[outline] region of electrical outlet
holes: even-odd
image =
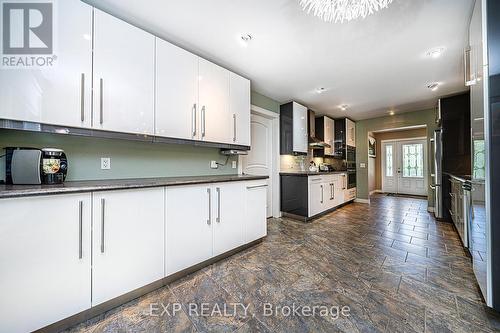
[[[232,161],[232,168],[235,169],[237,168],[237,161]]]
[[[211,169],[218,169],[218,165],[217,161],[211,161],[210,166]]]
[[[101,160],[101,170],[107,170],[111,169],[111,162],[109,157],[102,157]]]
[[[366,163],[360,163],[360,168],[366,168]]]

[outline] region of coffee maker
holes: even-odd
[[[6,147],[6,184],[46,184],[50,185],[63,183],[66,177],[68,169],[68,162],[65,154],[63,150],[54,148],[45,148],[41,149],[21,147]]]

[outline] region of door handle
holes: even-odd
[[[197,104],[195,103],[193,104],[192,113],[192,137],[194,137],[196,136],[197,128],[196,120],[197,108]]]
[[[236,142],[237,134],[237,121],[236,116],[237,118],[236,114],[233,114],[233,129],[234,131],[233,142]]]
[[[221,206],[220,202],[221,198],[221,193],[220,188],[217,187],[216,189],[217,195],[218,206],[217,209],[217,215],[216,222],[220,223],[221,210]]]
[[[322,204],[324,200],[322,199],[324,199],[323,196],[323,185],[320,185],[321,189],[321,202]]]
[[[202,133],[202,137],[205,137],[206,131],[206,126],[205,122],[206,114],[206,109],[204,105],[201,110],[201,119]]]
[[[81,113],[81,122],[84,122],[85,118],[85,74],[83,73],[81,73],[81,83],[80,81],[81,87],[81,99],[80,103]]]
[[[105,239],[104,235],[105,229],[105,199],[103,198],[101,198],[101,249],[100,247],[101,253],[104,253],[105,245]]]
[[[212,207],[211,200],[211,192],[210,188],[207,188],[208,198],[208,217],[207,224],[210,225],[211,225],[211,205]]]
[[[99,102],[100,108],[100,123],[102,126],[103,122],[103,80],[101,77],[100,82],[100,98]]]
[[[262,184],[264,185],[247,186],[246,188],[249,189],[253,189],[265,187],[269,186],[266,184]]]
[[[83,223],[83,201],[79,201],[79,259],[82,259],[83,255],[82,241]]]

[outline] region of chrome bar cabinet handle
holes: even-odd
[[[100,123],[102,126],[103,122],[103,80],[101,77],[100,82],[100,98],[99,102],[100,108]]]
[[[321,189],[321,202],[322,204],[324,200],[322,199],[324,199],[323,196],[323,185],[320,185]]]
[[[211,198],[211,192],[210,188],[207,188],[208,198],[208,217],[207,224],[210,225],[211,225],[211,205],[212,207]]]
[[[233,129],[234,131],[233,142],[236,142],[237,136],[237,123],[236,114],[233,114]]]
[[[82,259],[83,257],[82,237],[83,227],[83,201],[79,201],[79,259]]]
[[[104,236],[105,228],[105,199],[103,198],[101,198],[101,249],[101,253],[104,253],[105,245],[105,240]]]
[[[197,104],[195,103],[193,104],[192,113],[192,137],[194,137],[196,136],[197,128],[196,120],[197,110]]]
[[[216,222],[220,223],[221,209],[221,202],[220,204],[221,197],[221,193],[220,188],[216,188],[218,204],[217,211],[217,215]]]
[[[202,137],[205,137],[206,131],[206,126],[205,122],[206,114],[206,109],[204,105],[201,110],[201,119],[202,133]]]
[[[81,83],[80,81],[81,87],[81,92],[80,90],[81,96],[80,106],[81,110],[81,122],[84,122],[85,118],[85,74],[83,73],[81,73]]]

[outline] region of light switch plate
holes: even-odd
[[[101,160],[101,170],[107,170],[111,169],[111,165],[110,158],[108,157],[102,157]]]
[[[232,168],[235,169],[237,168],[237,161],[232,161]]]
[[[217,161],[211,161],[210,166],[211,169],[218,169],[218,166]]]

